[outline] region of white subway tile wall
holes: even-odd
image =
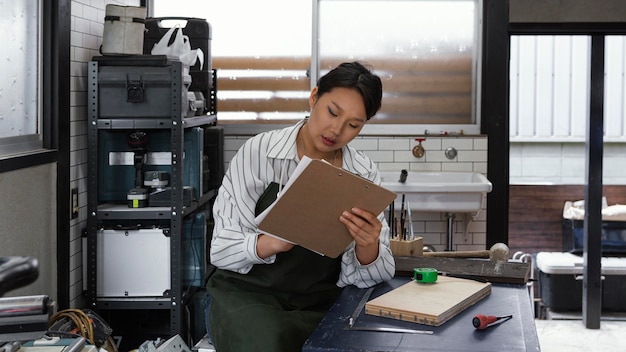
[[[586,159],[584,142],[543,143],[535,142],[510,143],[510,184],[541,184],[578,185],[585,184],[585,165]],[[626,185],[626,144],[618,142],[605,142],[603,148],[603,185]]]
[[[82,229],[86,228],[87,212],[87,111],[86,107],[87,101],[87,66],[92,57],[100,55],[99,50],[102,40],[104,24],[105,9],[107,4],[114,4],[128,6],[140,6],[140,0],[71,0],[70,66],[70,101],[71,157],[70,178],[71,188],[78,188],[80,209],[78,218],[70,220],[70,308],[80,308],[85,306],[82,297],[83,287],[82,246]]]
[[[365,136],[357,138],[351,142],[351,146],[363,151],[376,163],[381,171],[399,171],[405,169],[412,171],[444,171],[477,172],[487,175],[487,138],[483,136],[464,136],[428,137],[421,143],[426,152],[422,158],[416,158],[412,153],[412,148],[418,144],[414,137],[376,137]],[[454,223],[454,239],[453,250],[479,250],[485,248],[486,240],[486,218],[487,206],[485,198],[483,207],[474,220],[470,215],[465,222],[465,214],[455,214]],[[446,249],[447,239],[447,221],[446,214],[426,212],[413,213],[414,235],[423,237],[424,244],[432,245],[439,251]],[[230,161],[235,153],[249,137],[243,136],[226,136],[224,141],[225,151],[225,160]],[[443,152],[450,147],[455,148],[458,153],[455,159],[448,160]]]

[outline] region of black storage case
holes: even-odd
[[[98,118],[103,119],[109,118],[122,119],[147,119],[160,118],[171,119],[172,94],[174,90],[173,85],[180,95],[180,101],[187,105],[181,107],[181,111],[189,111],[187,93],[191,77],[174,71],[173,61],[162,55],[138,55],[136,56],[94,56],[93,61],[98,62]],[[179,80],[182,76],[182,87]]]
[[[603,254],[621,254],[626,253],[626,221],[602,221],[601,246]],[[584,220],[579,220],[563,218],[562,223],[563,245],[563,251],[568,251],[576,253],[582,253],[584,242]]]
[[[150,55],[154,45],[160,41],[170,28],[163,26],[162,22],[171,20],[179,22],[187,22],[184,27],[181,26],[183,34],[189,37],[191,49],[202,49],[204,56],[204,63],[201,70],[199,60],[190,68],[191,84],[189,91],[194,92],[198,91],[202,92],[206,101],[211,100],[210,90],[213,85],[211,45],[211,26],[205,19],[197,18],[173,17],[160,17],[156,18],[147,18],[145,24],[146,31],[144,37],[144,54]]]
[[[205,188],[203,193],[207,193],[210,189],[218,189],[221,184],[225,172],[224,167],[224,129],[220,126],[213,126],[205,128],[204,141],[204,155],[203,159],[204,169],[210,171],[204,174],[203,184]]]
[[[548,308],[556,312],[582,311],[583,257],[571,253],[551,252],[539,252],[537,256],[537,266],[539,273],[539,294],[542,301]],[[602,275],[604,279],[602,283],[602,311],[611,312],[626,312],[626,302],[623,298],[623,294],[626,290],[626,258],[610,257],[602,257]]]

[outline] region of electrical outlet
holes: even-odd
[[[78,191],[78,188],[72,188],[71,191],[71,219],[74,219],[78,217],[79,213]]]

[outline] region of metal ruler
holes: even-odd
[[[375,287],[372,287],[367,289],[357,306],[351,315],[348,322],[348,326],[345,328],[346,330],[365,331],[399,333],[422,334],[433,334],[433,331],[429,330],[420,330],[400,328],[390,327],[383,327],[379,326],[373,327],[358,327],[354,326],[356,320],[362,311],[373,291]]]

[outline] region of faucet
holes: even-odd
[[[414,147],[412,151],[413,155],[417,158],[421,158],[424,156],[425,152],[423,145],[422,147],[422,142],[425,141],[425,138],[416,138],[417,139],[414,139],[420,143]]]
[[[404,168],[401,172],[399,182],[401,183],[405,183],[408,175],[408,171],[405,169]]]

